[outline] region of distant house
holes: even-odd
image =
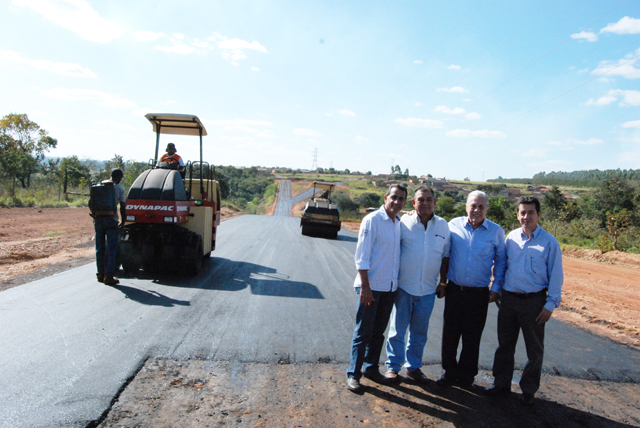
[[[454,191],[458,191],[461,187],[461,186],[453,184],[443,184],[445,185],[438,186],[437,188],[438,190],[447,191],[445,190]]]
[[[444,185],[450,184],[447,180],[446,178],[442,178],[428,177],[428,181],[431,183],[432,187],[436,187],[437,188]]]
[[[504,198],[514,199],[519,197],[522,196],[521,192],[519,188],[505,188],[498,193],[500,197],[501,196],[506,197]]]
[[[580,199],[580,196],[572,194],[566,194],[568,195],[564,195],[565,199],[571,200]]]

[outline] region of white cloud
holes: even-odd
[[[179,33],[175,33],[171,36],[174,38],[180,40],[182,40],[186,37],[183,34]]]
[[[537,148],[536,149],[532,149],[525,152],[520,156],[524,157],[537,157],[539,158],[546,157],[546,149]]]
[[[164,34],[160,32],[160,33],[149,31],[135,31],[133,34],[134,40],[142,42],[148,41],[152,41],[164,36]]]
[[[471,120],[477,120],[481,118],[482,116],[476,112],[471,112],[465,115],[465,117],[466,119]]]
[[[416,118],[397,118],[394,122],[400,124],[404,126],[418,127],[431,128],[443,128],[443,122],[439,120],[424,119]]]
[[[340,109],[342,110],[338,110],[338,113],[342,115],[354,117],[356,116],[356,113],[350,110],[344,109]]]
[[[622,124],[622,127],[627,128],[640,128],[640,120],[635,120],[637,121],[632,121],[626,122]]]
[[[622,99],[619,104],[619,105],[624,107],[629,106],[640,106],[640,91],[634,90],[622,90],[618,89],[616,90],[610,90],[607,96],[600,97],[598,100],[590,99],[584,105],[608,105],[618,100],[620,96]]]
[[[453,65],[453,64],[447,67],[447,68],[451,70],[456,70],[456,71],[461,69],[461,66],[457,65]]]
[[[598,36],[595,33],[591,32],[581,31],[580,33],[576,33],[571,35],[571,38],[576,39],[584,39],[590,42],[594,42],[598,40]]]
[[[464,114],[466,113],[466,109],[458,107],[453,109],[450,108],[445,106],[437,106],[434,110],[434,112],[441,112],[447,114],[451,114],[455,115]]]
[[[363,136],[356,136],[355,139],[356,143],[360,145],[364,143],[366,143],[370,141],[369,139]]]
[[[464,93],[469,92],[469,91],[459,86],[453,86],[455,87],[447,88],[438,88],[437,91],[447,92],[454,93]]]
[[[421,64],[424,62],[421,60],[414,60],[414,64]]]
[[[251,67],[251,70],[254,71],[259,71],[261,70],[257,67]]]
[[[239,65],[238,61],[247,58],[244,50],[253,50],[264,53],[268,53],[268,49],[256,41],[250,42],[237,38],[230,39],[216,32],[211,35],[208,39],[217,43],[217,47],[222,51],[223,58],[229,60],[234,65]]]
[[[55,62],[44,60],[38,60],[30,59],[17,52],[6,50],[0,50],[0,60],[4,60],[15,63],[24,64],[39,69],[67,76],[76,77],[85,77],[96,78],[97,76],[94,72],[77,64],[73,63]]]
[[[640,91],[636,90],[613,90],[608,93],[613,95],[622,96],[622,100],[619,105],[622,106],[640,106]]]
[[[76,33],[86,40],[101,43],[107,43],[121,36],[123,32],[123,28],[114,21],[107,20],[99,15],[90,5],[86,0],[12,0],[13,4],[20,7],[28,7],[58,25]]]
[[[416,107],[423,105],[423,103],[419,102],[416,101],[414,104]]]
[[[609,32],[619,34],[636,34],[640,33],[640,19],[632,18],[628,16],[625,16],[616,23],[609,24],[599,32],[602,33]]]
[[[610,96],[604,96],[596,100],[592,99],[590,99],[584,104],[588,106],[591,105],[608,105],[616,101],[617,99],[616,97]]]
[[[636,52],[626,55],[625,58],[618,60],[617,63],[612,61],[602,61],[595,70],[590,73],[596,75],[605,73],[609,76],[617,75],[629,79],[635,79],[640,78],[640,70],[633,65],[638,61],[638,58],[632,59],[635,56],[640,55],[640,47]]]
[[[486,138],[506,138],[506,136],[503,132],[499,131],[481,130],[476,131],[472,131],[467,129],[458,129],[451,131],[447,131],[445,135],[448,137],[467,138],[475,137]]]
[[[604,143],[604,140],[595,138],[591,138],[587,140],[568,139],[567,141],[573,144],[580,145],[598,145]]]
[[[116,96],[95,90],[85,89],[54,88],[52,89],[42,91],[42,94],[53,98],[68,101],[74,101],[97,100],[99,105],[109,107],[121,107],[134,108],[138,106],[134,103]]]
[[[320,136],[321,134],[313,130],[309,129],[300,128],[296,128],[291,132],[296,135],[307,136]]]

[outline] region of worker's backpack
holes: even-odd
[[[90,187],[90,191],[89,208],[91,217],[113,217],[117,211],[117,203],[115,187],[115,183],[107,181],[109,182],[102,182],[95,184]]]

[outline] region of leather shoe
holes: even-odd
[[[114,276],[105,276],[104,280],[104,284],[107,285],[111,286],[116,285],[120,282],[119,281],[118,279],[113,277]]]
[[[534,404],[534,394],[530,393],[523,393],[521,398],[520,401],[522,405],[527,406],[533,406]]]
[[[357,379],[350,377],[347,380],[347,385],[348,389],[354,392],[358,392],[362,390],[362,387],[358,379]]]
[[[98,273],[96,274],[97,278],[97,281],[101,283],[104,283],[105,275],[103,274]]]
[[[407,375],[412,379],[418,383],[422,383],[423,384],[428,382],[428,379],[426,375],[419,369],[414,369],[416,370],[407,371]]]
[[[453,382],[449,381],[444,375],[437,379],[436,384],[437,385],[443,389],[448,388],[453,384],[451,383]]]
[[[385,372],[384,377],[390,382],[396,382],[400,380],[400,377],[398,371],[391,369],[389,369]]]
[[[384,385],[390,383],[389,379],[384,376],[377,370],[369,372],[364,372],[362,376],[374,382]]]
[[[488,396],[493,397],[504,396],[510,394],[511,392],[510,388],[506,387],[498,387],[497,388],[495,384],[482,390],[482,394]]]

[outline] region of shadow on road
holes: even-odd
[[[230,291],[239,291],[249,287],[252,294],[256,295],[313,299],[324,299],[323,295],[316,286],[310,283],[289,280],[287,276],[279,273],[273,268],[247,262],[231,260],[217,257],[211,259],[204,265],[201,273],[196,277],[189,278],[179,275],[172,275],[166,274],[158,275],[153,279],[154,283],[168,286],[209,290]],[[142,274],[137,278],[143,278]]]
[[[402,383],[389,388],[382,389],[367,386],[364,393],[392,403],[450,423],[457,427],[551,427],[595,427],[620,428],[628,425],[594,414],[572,408],[562,404],[537,398],[534,407],[525,407],[519,403],[520,394],[513,393],[509,397],[489,398],[476,393],[454,388],[444,390],[432,383],[422,387],[408,387]]]
[[[123,285],[116,285],[116,286],[111,287],[120,291],[129,299],[146,305],[170,307],[177,306],[190,306],[190,302],[188,301],[177,300],[163,295],[155,291],[148,290],[144,290]]]

